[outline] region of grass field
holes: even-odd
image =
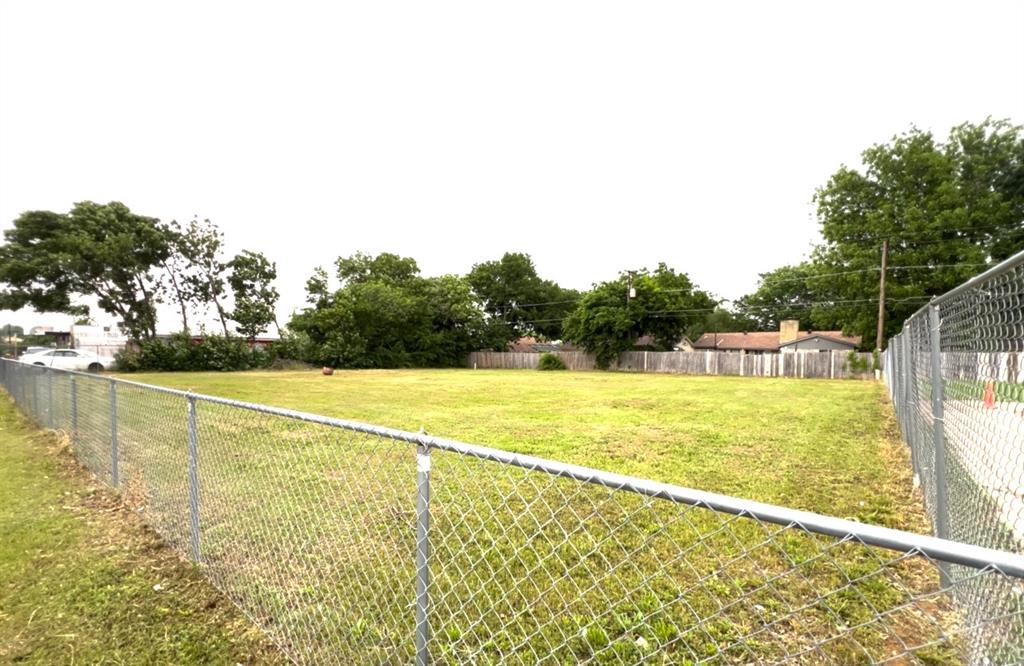
[[[676,484],[892,526],[915,528],[919,512],[904,471],[905,450],[893,428],[885,393],[880,384],[861,381],[802,381],[756,378],[671,376],[616,373],[542,373],[534,371],[415,370],[337,372],[329,378],[313,372],[175,373],[130,375],[127,379],[414,431],[425,428],[430,434]]]
[[[923,597],[938,587],[934,569],[918,558],[895,561],[884,551],[805,533],[435,450],[431,474],[431,650],[435,663],[629,662],[654,659],[660,663],[759,663],[796,655],[852,663],[881,660],[913,645],[918,658],[939,663],[955,661],[954,645],[937,638],[949,628],[949,607],[942,596]],[[900,528],[926,529],[881,385],[866,382],[578,373],[450,370],[341,372],[330,378],[311,372],[136,375],[130,379],[405,429],[425,428],[432,434]],[[197,401],[199,541],[190,537],[186,405],[181,397],[123,385],[117,390],[122,494],[176,549],[199,552],[203,572],[297,660],[404,663],[412,657],[416,454],[408,443]],[[78,380],[76,452],[103,478],[109,478],[109,386],[101,379]]]
[[[86,664],[283,663],[282,657],[232,605],[203,580],[201,575],[160,543],[159,538],[119,504],[116,496],[97,487],[60,447],[56,436],[39,432],[20,419],[5,396],[0,401],[0,617],[0,662],[26,664]]]

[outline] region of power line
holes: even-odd
[[[507,309],[531,307],[546,305],[570,303],[578,301],[580,297],[578,297],[571,299],[532,303],[517,303],[506,306],[502,306],[503,309]]]
[[[836,299],[820,301],[797,301],[785,304],[757,305],[745,306],[744,310],[786,309],[793,307],[815,307],[865,303],[877,303],[879,298],[866,298],[862,299]],[[650,311],[649,314],[686,313],[707,312],[713,312],[718,308],[694,308],[690,309],[675,309]],[[887,299],[891,303],[910,301],[929,300],[931,296],[912,296],[908,297]]]
[[[787,304],[748,306],[744,310],[755,310],[763,313],[767,311],[785,312],[800,311],[809,311],[817,307],[858,304],[871,304],[880,302],[878,298],[867,298],[863,299],[838,299],[827,301],[800,301]],[[666,318],[680,314],[688,314],[711,313],[720,309],[716,308],[696,308],[653,311],[648,312],[649,317]],[[888,298],[886,303],[914,303],[928,301],[933,297],[924,295],[898,298]],[[517,322],[523,324],[537,324],[561,322],[565,319],[557,318],[552,319],[524,320]]]
[[[880,267],[870,267],[870,268],[824,273],[817,273],[804,277],[761,279],[760,285],[800,281],[880,271]],[[927,264],[896,266],[890,266],[886,269],[890,271],[903,270],[914,270],[969,267],[971,268],[988,267],[989,263],[958,263],[954,264]],[[503,306],[497,309],[506,313],[516,309],[523,308],[572,303],[578,302],[585,294],[574,298],[530,303],[516,303],[511,305]],[[661,293],[685,293],[692,289],[670,289],[661,291]]]
[[[868,268],[828,273],[812,274],[804,277],[765,279],[761,279],[761,284],[773,284],[786,282],[805,281],[821,278],[872,272],[878,272],[882,269],[879,267],[872,267]],[[956,264],[931,264],[896,266],[887,266],[888,271],[900,270],[923,269],[955,268],[960,267],[988,267],[989,263],[958,263]]]
[[[997,224],[986,225],[974,224],[960,227],[946,227],[935,229],[907,229],[899,230],[889,233],[875,233],[871,234],[841,237],[827,242],[859,241],[863,240],[877,242],[884,239],[891,239],[915,235],[936,235],[944,233],[953,232],[988,230],[1024,231],[1024,228],[1008,229],[1007,225]],[[942,240],[952,240],[950,239],[938,239]]]
[[[768,280],[761,279],[760,285],[804,281],[815,279],[874,272],[880,272],[880,266],[871,268],[815,274],[807,277],[787,278],[779,278]],[[988,263],[959,263],[957,264],[930,264],[895,266],[890,266],[886,269],[892,271],[968,267],[988,267]],[[521,308],[570,303],[578,302],[582,296],[577,298],[543,302],[519,304],[504,307],[500,316],[506,319],[508,314],[517,308]],[[653,312],[670,312],[689,313],[714,312],[718,307],[703,308],[657,311]],[[520,320],[516,323],[526,324],[531,323],[552,323],[564,320],[559,318],[538,320]],[[851,301],[822,301],[811,304],[817,306],[843,302],[865,302],[855,299]],[[789,306],[759,306],[747,305],[746,310],[765,307],[791,307]],[[663,293],[685,292],[690,290],[677,289],[679,290],[663,290]],[[792,307],[799,307],[803,303],[794,303]],[[877,302],[879,299],[869,299],[866,302]],[[895,303],[900,299],[892,299]]]
[[[902,238],[896,235],[889,235],[888,239],[901,249],[907,251],[920,246],[954,243],[960,241],[968,241],[970,245],[982,249],[986,249],[973,240],[965,237],[938,239],[919,239]],[[850,239],[842,239],[835,241],[826,241],[823,245],[830,246],[834,243],[838,243],[873,246],[887,237],[881,236]],[[986,240],[988,244],[1012,240],[1016,240],[1009,237],[993,237]],[[1020,231],[1024,234],[1024,228]]]

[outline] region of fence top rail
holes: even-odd
[[[98,377],[92,374],[53,368],[47,370],[88,378],[94,381],[110,382],[225,406],[368,434],[575,480],[616,490],[632,492],[642,495],[779,525],[795,527],[811,533],[830,536],[910,554],[917,553],[936,560],[981,569],[993,569],[1010,576],[1024,579],[1024,555],[1001,551],[805,511],[609,472],[602,470],[447,439],[359,422],[146,384],[118,378]],[[35,367],[4,359],[2,360],[27,368]]]
[[[1011,270],[1024,263],[1024,249],[983,272],[941,295],[933,298],[930,302],[922,306],[904,321],[904,325],[911,320],[919,316],[932,305],[940,305],[982,284]]]

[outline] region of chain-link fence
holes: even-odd
[[[1024,366],[1024,253],[1019,254],[931,302],[906,321],[901,333],[889,342],[885,361],[887,381],[903,434],[910,447],[916,482],[921,484],[926,508],[938,537],[1020,554],[1024,549]],[[945,578],[953,584],[972,573],[955,567],[944,567]]]
[[[1024,252],[925,306],[905,323],[902,333],[890,341],[886,361],[888,382],[902,429],[913,455],[914,470],[924,490],[925,503],[938,535],[973,544],[1019,552],[1024,548],[1024,338]]]
[[[1024,661],[1024,555],[914,534],[416,434],[89,375],[2,361],[0,381],[24,412],[41,425],[67,433],[76,456],[100,479],[114,486],[176,550],[193,562],[297,663],[774,663],[1015,663]],[[939,564],[954,573],[940,578]]]

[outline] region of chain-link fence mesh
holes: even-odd
[[[1017,552],[1024,550],[1024,366],[1024,259],[1017,257],[930,304],[905,323],[903,332],[890,342],[887,354],[888,381],[902,429],[911,449],[915,472],[923,488],[926,507],[939,535],[967,543]]]
[[[936,536],[1018,554],[1024,551],[1024,366],[1024,252],[935,300],[908,320],[900,334],[889,342],[886,358],[886,376],[903,434],[911,449],[913,465]],[[968,616],[992,614],[986,590],[963,584],[974,572],[950,565],[944,568],[947,578],[967,600]],[[1017,633],[1024,636],[1024,627],[1016,626]]]
[[[99,377],[2,362],[0,380],[22,410],[41,425],[68,432],[75,454],[98,478],[113,485],[181,555],[190,559],[297,663],[722,663],[1016,663],[1024,661],[1024,557],[1017,553],[984,548],[507,453],[446,440]],[[924,406],[916,418],[922,433],[928,426]],[[915,469],[926,464],[915,450]],[[939,564],[954,575],[940,577]]]

